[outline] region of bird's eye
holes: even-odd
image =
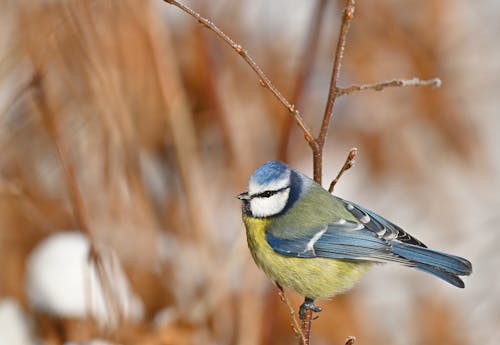
[[[266,192],[262,192],[259,196],[264,198],[268,198],[272,196],[274,193],[270,191],[264,191]]]

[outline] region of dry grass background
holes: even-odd
[[[244,190],[247,178],[256,166],[279,155],[279,134],[288,116],[280,104],[259,86],[255,76],[237,55],[194,21],[162,1],[5,1],[0,3],[0,285],[0,297],[14,297],[33,318],[25,292],[25,261],[33,246],[53,232],[78,228],[57,150],[43,117],[52,119],[69,149],[68,155],[84,200],[84,215],[95,242],[109,245],[116,251],[146,309],[143,322],[103,334],[88,321],[35,315],[36,336],[52,344],[100,336],[125,344],[295,344],[288,316],[273,287],[255,267],[246,248],[238,201],[233,196]],[[347,335],[356,335],[360,344],[497,344],[500,340],[500,283],[496,273],[499,261],[498,197],[500,168],[498,96],[499,46],[494,39],[500,28],[490,13],[499,7],[494,2],[477,4],[446,1],[388,1],[360,2],[348,41],[340,84],[372,82],[397,77],[440,77],[444,83],[442,89],[398,89],[349,95],[338,102],[325,158],[325,181],[332,178],[352,145],[361,149],[357,164],[340,182],[337,193],[386,215],[431,246],[471,258],[475,269],[463,292],[415,272],[394,267],[376,269],[352,292],[322,304],[325,310],[313,326],[313,344],[341,344]],[[313,2],[300,1],[252,2],[221,1],[191,2],[235,39],[245,45],[286,96],[292,91]],[[326,96],[331,60],[339,23],[340,3],[329,3],[316,61],[299,106],[309,124],[317,131]],[[286,157],[292,165],[310,173],[312,166],[308,148],[297,129],[293,128]],[[161,310],[170,316],[161,323],[153,321]],[[43,82],[33,83],[34,74],[41,73]],[[297,306],[300,297],[292,295]]]

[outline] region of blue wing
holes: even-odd
[[[346,221],[341,223],[331,224],[319,230],[314,234],[297,238],[281,238],[273,236],[270,232],[266,233],[266,237],[267,241],[274,250],[283,255],[307,258],[322,257],[338,259],[355,260],[382,261],[405,261],[398,258],[398,256],[392,253],[390,243],[382,238],[377,237],[374,233],[364,228],[364,226],[354,222]]]
[[[382,262],[397,262],[407,266],[413,267],[434,275],[458,287],[464,287],[464,282],[457,276],[468,275],[472,272],[471,263],[463,258],[429,249],[424,244],[407,233],[399,227],[376,214],[350,202],[344,201],[347,209],[359,222],[340,220],[317,230],[313,234],[296,238],[280,238],[268,232],[266,238],[270,246],[277,252],[283,255],[306,258],[321,257],[325,258]]]

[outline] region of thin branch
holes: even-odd
[[[288,110],[304,133],[304,137],[311,147],[316,145],[313,135],[303,119],[295,105],[289,102],[278,90],[267,76],[243,47],[228,36],[211,21],[203,17],[198,13],[187,6],[175,0],[162,0],[165,2],[175,6],[196,19],[201,24],[215,33],[240,55],[249,66],[253,69],[260,79],[260,84],[264,87],[268,88],[275,96]]]
[[[319,41],[320,34],[322,26],[326,13],[325,9],[327,4],[327,0],[318,0],[309,24],[308,33],[305,38],[303,51],[304,51],[300,59],[300,63],[294,84],[294,88],[292,92],[291,101],[294,104],[299,104],[303,95],[305,86],[308,78],[310,76]],[[292,131],[293,119],[287,116],[280,137],[280,141],[278,147],[278,157],[280,160],[287,161],[287,155]]]
[[[314,152],[313,162],[314,180],[320,184],[322,179],[322,157],[323,149],[331,119],[337,94],[337,84],[345,48],[347,35],[351,22],[354,16],[355,8],[355,0],[347,0],[345,8],[343,12],[343,17],[335,54],[332,71],[328,98],[319,135],[317,139],[317,143],[319,147],[317,152]]]
[[[353,166],[358,152],[357,148],[352,148],[349,152],[347,157],[342,167],[335,178],[331,183],[329,187],[329,192],[332,193],[336,184],[337,184],[344,172],[348,170]]]
[[[299,323],[299,322],[296,317],[296,314],[293,307],[291,303],[287,297],[283,288],[278,284],[276,284],[281,301],[286,305],[289,311],[289,313],[292,319],[292,328],[294,332],[299,338],[301,340],[302,344],[306,344],[306,338]]]
[[[307,309],[307,310],[302,320],[302,332],[304,335],[304,339],[305,341],[300,345],[310,345],[311,328],[312,324],[313,317],[312,316],[313,312],[311,309]]]
[[[375,83],[370,84],[354,85],[348,87],[342,88],[336,88],[336,97],[347,95],[354,92],[368,90],[381,91],[389,87],[414,87],[429,86],[437,88],[441,86],[442,82],[439,78],[435,78],[426,80],[422,80],[418,78],[414,78],[410,79],[394,79],[386,81]]]

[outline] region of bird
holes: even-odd
[[[355,203],[333,195],[309,177],[279,161],[268,161],[256,169],[249,178],[247,190],[236,197],[242,201],[242,218],[245,226],[248,247],[256,264],[280,289],[289,288],[304,296],[304,301],[299,309],[299,315],[302,319],[308,309],[318,313],[323,309],[315,304],[315,300],[329,298],[352,288],[372,266],[392,261],[431,274],[459,288],[464,288],[464,282],[460,277],[472,274],[472,263],[461,257],[431,249],[397,225],[377,214]]]

